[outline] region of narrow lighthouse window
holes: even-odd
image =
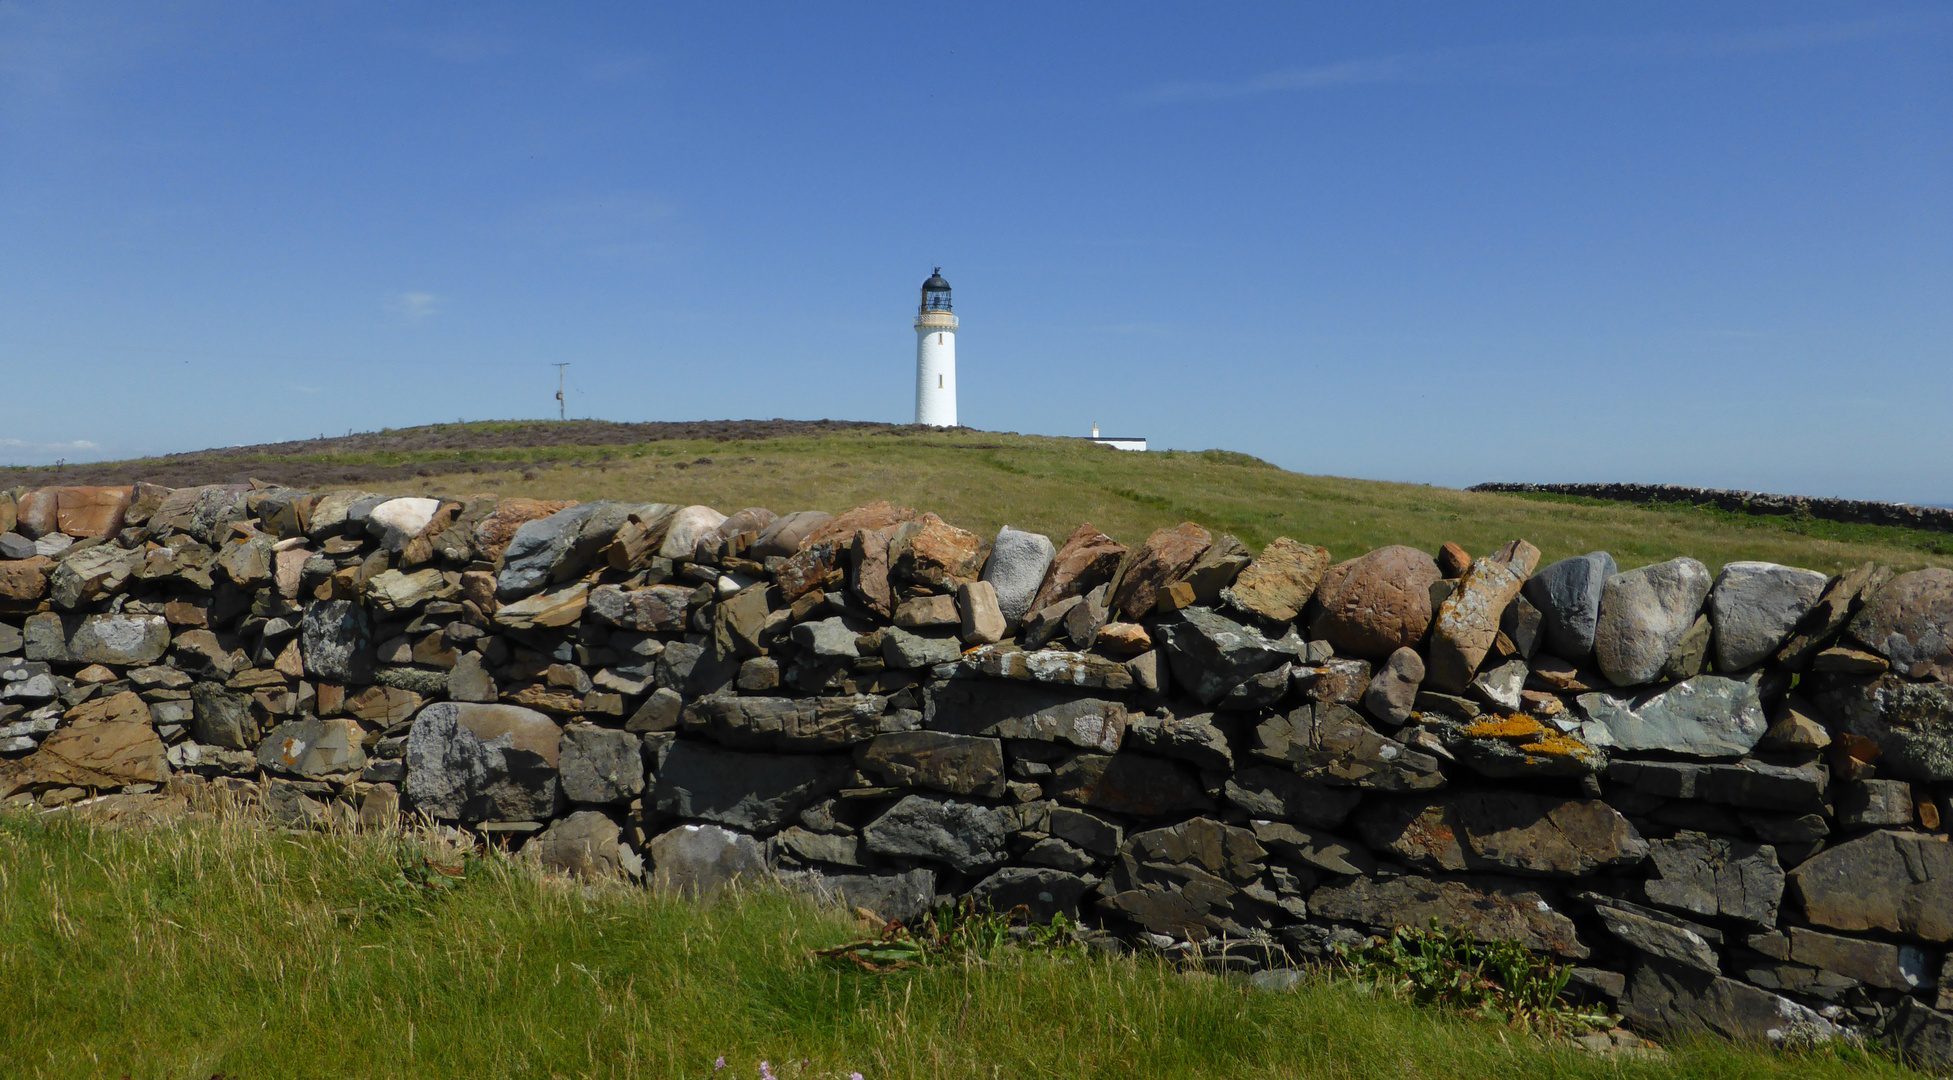
[[[938,338],[938,343],[939,345],[943,343],[943,336],[940,332]]]
[[[941,374],[939,374],[939,389],[944,387],[943,379],[945,377]]]

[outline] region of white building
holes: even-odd
[[[1101,436],[1098,425],[1094,422],[1090,441],[1121,450],[1142,452],[1148,449],[1146,437],[1129,437]]]
[[[958,424],[956,398],[955,342],[958,320],[952,313],[950,286],[937,269],[922,285],[920,306],[914,326],[918,336],[915,424],[954,428]]]

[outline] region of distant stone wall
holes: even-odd
[[[1764,563],[1732,563],[1715,576],[1689,557],[1621,573],[1603,552],[1550,564],[1522,540],[1489,553],[1388,547],[1335,563],[1327,550],[1280,538],[1258,552],[1189,522],[1128,548],[1086,524],[1058,541],[1008,528],[986,539],[927,514],[879,503],[840,514],[474,497],[437,499],[238,485],[179,489],[142,486],[0,492],[0,801],[39,809],[203,784],[261,799],[281,821],[392,824],[409,811],[455,823],[566,872],[707,890],[737,874],[779,879],[902,920],[954,896],[1079,916],[1108,939],[1226,969],[1307,960],[1373,931],[1436,921],[1484,939],[1510,939],[1575,966],[1570,992],[1618,1008],[1640,1029],[1787,1042],[1868,1033],[1930,1058],[1953,1034],[1953,984],[1941,971],[1953,927],[1953,571],[1860,567],[1837,577]]]
[[[1818,497],[1778,495],[1736,490],[1711,489],[1661,484],[1583,483],[1561,484],[1485,483],[1466,489],[1475,492],[1560,494],[1629,502],[1673,502],[1715,507],[1736,512],[1781,516],[1804,516],[1838,522],[1895,526],[1953,533],[1953,509],[1893,503]]]

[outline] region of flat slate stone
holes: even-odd
[[[1647,962],[1636,969],[1619,1004],[1620,1011],[1637,1029],[1671,1035],[1713,1034],[1741,1043],[1796,1047],[1826,1041],[1838,1035],[1837,1028],[1814,1011],[1777,994],[1728,978],[1678,965]]]
[[[727,750],[691,741],[681,741],[673,745],[657,774],[652,803],[662,813],[716,823],[758,835],[777,831],[813,802],[842,788],[853,766],[846,755],[774,754]]]
[[[1790,888],[1811,924],[1846,931],[1880,930],[1938,942],[1953,939],[1953,850],[1946,837],[1882,830],[1829,848],[1798,865],[1789,875]]]
[[[1577,959],[1586,958],[1591,950],[1578,938],[1573,922],[1554,908],[1536,884],[1512,879],[1484,878],[1435,880],[1413,877],[1376,878],[1360,877],[1332,882],[1317,889],[1308,899],[1312,915],[1387,930],[1398,927],[1427,928],[1434,919],[1445,928],[1460,931],[1481,942],[1516,941],[1527,948]]]
[[[1671,838],[1650,841],[1651,874],[1644,886],[1648,901],[1659,906],[1703,916],[1739,918],[1763,928],[1775,927],[1786,878],[1772,847],[1752,842],[1684,831]]]
[[[1627,753],[1657,751],[1701,758],[1738,758],[1750,752],[1768,728],[1756,679],[1739,680],[1715,676],[1701,676],[1632,697],[1598,692],[1579,695],[1576,701],[1589,722],[1582,730],[1586,741]]]
[[[1533,876],[1583,876],[1601,869],[1637,865],[1648,853],[1648,844],[1617,810],[1598,800],[1567,800],[1512,791],[1479,790],[1430,799],[1372,800],[1353,817],[1357,834],[1374,850],[1394,857],[1415,870],[1436,873],[1483,871]]]
[[[979,805],[912,795],[901,800],[863,828],[862,833],[867,849],[882,855],[928,859],[948,864],[958,871],[971,872],[997,865],[1008,859],[1007,847],[1011,826],[1007,817],[996,809]]]

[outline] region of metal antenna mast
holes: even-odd
[[[566,409],[564,387],[564,369],[569,363],[557,363],[553,365],[558,368],[559,380],[559,388],[555,396],[559,406],[559,420],[566,420]]]

